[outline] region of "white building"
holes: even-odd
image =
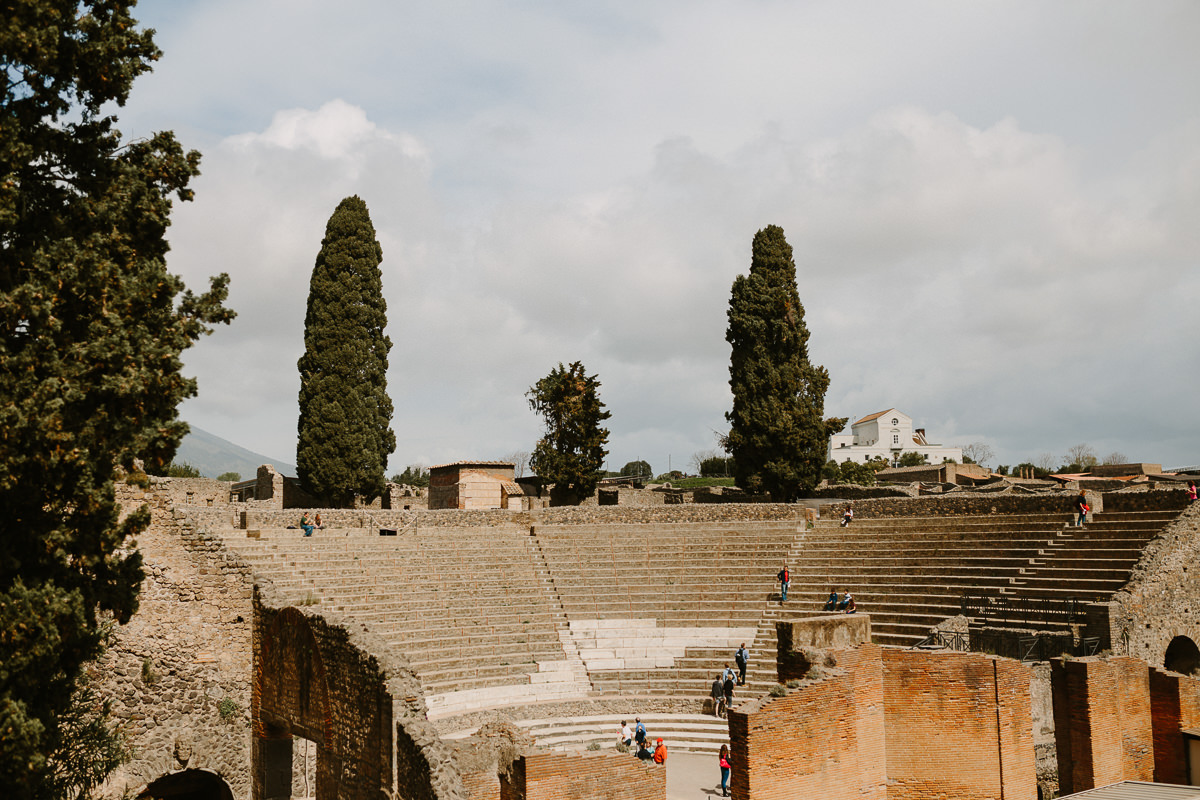
[[[827,459],[842,463],[849,461],[864,463],[879,456],[893,463],[905,452],[915,452],[924,454],[930,464],[939,464],[948,458],[962,464],[962,451],[960,447],[947,447],[927,442],[924,429],[914,429],[911,417],[893,408],[864,417],[851,425],[851,433],[841,433],[831,436]]]

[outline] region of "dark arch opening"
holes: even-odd
[[[202,770],[191,769],[166,775],[149,784],[138,796],[138,800],[233,800],[233,795],[229,786],[216,774]]]
[[[1196,675],[1200,669],[1200,649],[1193,640],[1185,636],[1177,636],[1170,643],[1165,653],[1164,665],[1167,670],[1187,675]]]

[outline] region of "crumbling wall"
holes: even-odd
[[[1187,508],[1143,549],[1142,556],[1132,570],[1129,582],[1108,602],[1109,634],[1114,653],[1137,657],[1155,666],[1164,667],[1167,648],[1176,637],[1185,637],[1200,644],[1200,559],[1200,502]],[[1105,496],[1105,503],[1111,505],[1117,496],[1124,502],[1143,497],[1153,498],[1153,503],[1164,503],[1169,498],[1184,495],[1181,490],[1163,492],[1140,492]]]
[[[151,509],[151,525],[136,541],[146,566],[138,610],[128,624],[115,627],[107,652],[88,672],[100,695],[111,700],[114,715],[129,738],[134,758],[111,774],[102,793],[107,797],[138,792],[158,778],[187,770],[206,770],[221,776],[239,800],[250,798],[250,695],[252,580],[249,568],[214,539],[197,530],[190,521],[174,513],[172,502],[193,479],[154,479],[147,490],[120,482],[115,485],[123,516],[145,504]]]

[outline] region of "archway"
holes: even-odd
[[[205,770],[190,769],[165,775],[148,785],[138,796],[138,800],[233,800],[233,794],[228,784],[216,774]]]
[[[1164,660],[1164,667],[1168,670],[1187,675],[1194,675],[1200,673],[1200,649],[1193,640],[1185,636],[1176,636],[1168,645]]]

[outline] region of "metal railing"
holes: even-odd
[[[1100,652],[1101,637],[1084,637],[1075,642],[1068,636],[1044,633],[1023,636],[1016,632],[978,631],[945,631],[935,630],[925,639],[914,645],[909,649],[944,649],[966,652],[985,653],[1019,659],[1024,662],[1046,661],[1066,655],[1075,656],[1090,656]]]
[[[1083,619],[1088,601],[1072,598],[1043,598],[1022,596],[963,592],[961,599],[961,612],[964,616],[1018,623],[1023,625],[1054,624],[1069,624]]]

